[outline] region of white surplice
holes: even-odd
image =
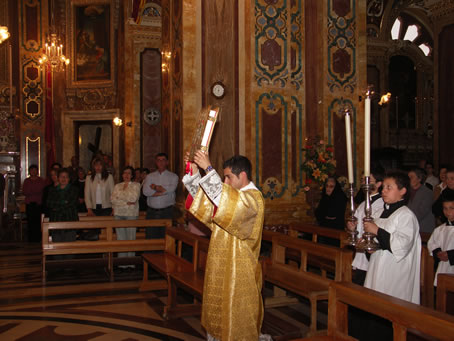
[[[385,230],[390,234],[390,247],[392,251],[384,250],[378,250],[371,255],[369,266],[364,286],[371,289],[405,300],[418,304],[420,303],[420,273],[421,239],[419,233],[419,225],[416,217],[412,211],[406,206],[401,206],[387,218],[379,218],[374,221],[376,225]]]
[[[434,230],[429,240],[427,245],[429,252],[433,255],[432,253],[434,250],[439,248],[443,251],[448,251],[454,249],[454,226],[449,226],[445,224],[442,224]],[[437,271],[435,276],[434,285],[437,286],[437,275],[440,273],[454,273],[454,265],[451,265],[449,261],[440,261],[438,265]]]

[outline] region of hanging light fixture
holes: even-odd
[[[57,30],[54,23],[54,5],[52,0],[51,3],[51,25],[46,39],[45,48],[45,52],[39,60],[40,65],[46,65],[50,66],[52,71],[63,71],[66,65],[70,64],[70,60],[63,55],[63,45],[60,38],[57,33]]]
[[[5,26],[0,26],[0,44],[4,42],[3,41],[7,40],[10,36],[10,34],[7,27]]]

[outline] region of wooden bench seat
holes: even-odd
[[[439,340],[452,340],[454,333],[454,317],[437,311],[384,294],[350,283],[345,282],[339,283],[331,281],[329,291],[328,329],[326,336],[315,336],[298,340],[318,341],[339,340],[356,340],[348,335],[348,307],[351,306],[381,317],[392,322],[394,331],[394,341],[402,341],[407,340],[407,331],[424,336],[432,337]]]
[[[141,219],[135,220],[102,220],[97,219],[93,220],[68,222],[42,222],[42,279],[44,284],[46,281],[46,268],[47,256],[58,255],[89,254],[93,254],[100,253],[107,254],[108,258],[107,262],[110,281],[114,281],[113,262],[113,255],[117,252],[141,251],[164,250],[164,239],[145,239],[144,236],[136,236],[136,240],[117,240],[114,232],[115,228],[126,228],[130,227],[139,228],[149,228],[164,226],[170,227],[172,222],[170,219],[150,220]],[[79,240],[68,242],[53,242],[51,237],[52,231],[61,230],[88,230],[91,229],[101,229],[100,239],[96,241],[89,241]]]
[[[160,254],[143,254],[144,270],[144,277],[140,289],[141,291],[150,290],[158,290],[166,288],[168,292],[167,304],[164,308],[163,317],[167,319],[200,314],[201,307],[200,303],[203,291],[204,272],[209,244],[209,239],[195,235],[182,229],[174,228],[166,228],[166,235],[165,252]],[[177,293],[178,287],[193,295],[195,298],[193,304],[177,304]],[[165,278],[165,283],[154,281],[148,279],[149,268],[152,268]],[[192,252],[191,261],[182,257],[183,250],[183,246],[192,248]]]
[[[317,301],[328,299],[328,289],[329,285],[332,281],[351,280],[351,273],[352,251],[319,244],[304,240],[283,235],[275,235],[272,240],[272,255],[271,262],[263,262],[265,281],[269,282],[295,294],[305,297],[309,300],[311,307],[311,313],[310,332],[315,334],[317,319]],[[310,272],[314,269],[308,266],[310,258],[315,258],[332,261],[334,264],[334,272],[332,280],[327,275],[322,269],[316,272]],[[300,254],[299,265],[292,264],[288,264],[286,257],[286,251],[290,249],[296,251]]]
[[[148,253],[142,255],[143,261],[143,280],[139,290],[143,291],[169,289],[169,279],[170,273],[179,272],[195,272],[195,266],[193,262],[196,258],[197,240],[192,234],[180,228],[171,227],[166,229],[164,253]],[[149,266],[165,278],[164,284],[163,286],[162,281],[150,281],[148,277],[149,271]],[[183,258],[182,253],[183,246],[192,247],[192,262]]]
[[[168,301],[165,312],[166,318],[176,318],[185,316],[198,315],[201,313],[201,304],[200,304],[203,294],[205,270],[209,246],[209,239],[201,236],[194,236],[197,240],[196,259],[194,271],[190,273],[186,272],[175,272],[170,274],[170,287]],[[177,293],[178,287],[194,296],[194,302],[191,304],[177,304]]]

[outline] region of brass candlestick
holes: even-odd
[[[349,222],[351,222],[356,225],[357,221],[357,219],[354,215],[355,211],[354,198],[354,190],[353,183],[350,183],[349,193],[350,195],[350,215],[348,219]],[[352,246],[356,246],[358,242],[358,232],[356,228],[356,226],[354,230],[346,229],[347,235],[346,243]]]
[[[361,240],[356,246],[356,250],[360,252],[364,252],[375,251],[381,248],[379,245],[374,239],[376,235],[369,232],[364,232],[362,236]],[[373,222],[372,213],[371,203],[370,198],[371,187],[370,180],[370,176],[365,176],[365,183],[363,186],[365,193],[365,216],[363,219],[363,224],[366,222]]]

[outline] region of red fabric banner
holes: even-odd
[[[47,83],[46,90],[46,97],[45,120],[45,135],[46,157],[46,166],[47,172],[49,172],[53,163],[55,163],[55,154],[56,156],[55,147],[54,119],[53,114],[52,91],[52,72],[49,66],[46,69],[46,79]]]

